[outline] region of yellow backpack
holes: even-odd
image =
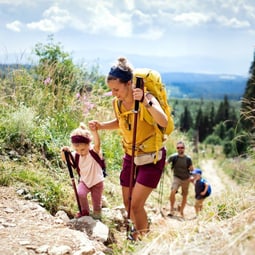
[[[147,93],[149,92],[151,94],[157,99],[168,118],[168,124],[166,128],[160,130],[163,134],[168,135],[174,130],[174,122],[171,111],[172,111],[171,107],[169,106],[167,98],[167,93],[164,84],[162,83],[161,76],[157,71],[146,68],[139,68],[134,70],[133,75],[133,84],[137,83],[136,82],[136,77],[140,77],[143,78],[144,84],[144,92]]]

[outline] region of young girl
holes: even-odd
[[[77,213],[76,217],[86,216],[90,216],[90,211],[88,199],[88,195],[91,191],[91,195],[93,207],[93,216],[99,219],[101,214],[102,196],[104,185],[104,178],[101,166],[97,162],[93,157],[90,152],[91,149],[98,154],[101,158],[100,143],[100,139],[97,130],[94,126],[89,124],[90,131],[88,131],[83,123],[81,123],[79,128],[72,131],[70,136],[71,140],[72,148],[75,150],[72,153],[73,157],[75,158],[79,157],[78,163],[78,167],[80,171],[80,178],[77,190],[78,195],[81,208],[81,212]],[[67,146],[63,146],[61,155],[63,160],[65,161],[64,151],[70,151],[70,148]],[[92,139],[91,135],[92,133],[94,144],[91,143]]]

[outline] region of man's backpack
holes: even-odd
[[[95,159],[102,169],[103,175],[105,177],[107,176],[106,169],[106,165],[104,157],[102,158],[93,150],[89,150],[89,152],[94,159]],[[74,163],[75,161],[75,167],[79,176],[80,176],[79,161],[79,159],[80,155],[76,153],[75,156]]]
[[[136,81],[136,77],[140,77],[143,78],[144,86],[144,92],[146,93],[150,93],[157,99],[168,118],[168,124],[166,128],[160,130],[165,134],[168,135],[174,130],[174,123],[172,115],[171,108],[168,103],[167,97],[167,93],[164,85],[162,82],[160,74],[157,71],[145,68],[139,68],[134,70],[133,75],[133,82],[135,85]]]

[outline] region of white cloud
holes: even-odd
[[[189,26],[199,25],[199,24],[208,22],[210,20],[210,16],[207,15],[202,13],[194,12],[191,12],[187,13],[183,13],[175,16],[173,19],[176,22],[180,22],[185,24]]]
[[[128,10],[132,10],[134,8],[135,4],[134,0],[124,0],[125,5]]]
[[[114,35],[118,37],[129,37],[132,33],[131,13],[119,12],[117,8],[115,11],[111,9],[111,7],[108,3],[104,3],[106,4],[97,5],[92,9],[87,10],[87,14],[86,12],[85,16],[89,17],[83,21],[83,23],[87,23],[86,28],[87,32],[94,34],[98,34],[103,33],[109,35]]]
[[[44,19],[40,20],[40,21],[28,23],[27,26],[30,29],[36,29],[47,32],[56,32],[64,28],[72,21],[71,17],[68,11],[64,9],[61,9],[57,6],[52,6],[43,13],[43,15]]]
[[[28,24],[27,25],[28,28],[34,30],[40,30],[46,32],[56,32],[60,30],[61,28],[62,27],[58,25],[53,22],[52,20],[48,19],[45,19],[41,20],[37,22],[32,22]]]
[[[118,11],[114,12],[111,9],[111,3],[107,2],[102,3],[104,4],[99,4],[95,3],[92,5],[84,5],[80,10],[75,10],[72,8],[65,9],[61,8],[57,5],[52,6],[43,12],[43,19],[36,21],[28,23],[27,26],[29,29],[45,31],[46,32],[57,32],[63,29],[70,28],[84,32],[94,34],[100,34],[104,33],[109,35],[113,35],[119,37],[127,37],[131,36],[132,32],[131,13],[126,13]]]
[[[76,0],[71,2],[67,0],[57,0],[47,1],[39,0],[32,3],[28,0],[20,0],[14,1],[0,0],[0,4],[3,3],[10,5],[17,5],[25,11],[26,20],[32,20],[27,23],[27,28],[47,32],[57,32],[61,30],[71,28],[86,33],[111,35],[115,37],[123,37],[130,38],[134,35],[142,35],[143,38],[160,38],[163,31],[173,30],[176,24],[189,29],[193,27],[199,28],[202,25],[218,25],[238,29],[251,28],[255,22],[254,7],[249,0],[243,0],[242,3],[238,0],[215,0],[208,2],[201,2],[197,0],[190,0],[188,5],[185,0],[180,0],[175,2],[162,0],[154,0],[146,2],[143,0],[125,0],[120,2],[99,0],[95,2],[91,0]],[[42,19],[36,21],[34,17],[40,13],[42,13]],[[16,26],[8,29],[21,29],[21,27]],[[151,30],[155,36],[149,36]],[[31,4],[31,8],[28,8],[28,4]],[[24,23],[24,19],[18,18]],[[250,22],[253,18],[254,23]],[[30,14],[28,10],[32,10]],[[36,10],[36,15],[33,11]]]
[[[234,17],[235,18],[228,18],[224,16],[221,16],[217,18],[220,24],[222,24],[224,26],[232,28],[248,28],[250,27],[250,23],[248,21],[244,20],[245,21],[238,20],[238,19]]]
[[[10,22],[12,23],[7,23],[6,25],[6,29],[7,28],[11,30],[16,32],[20,32],[21,30],[22,23],[21,22],[16,20],[17,21]]]

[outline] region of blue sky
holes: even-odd
[[[233,74],[247,75],[250,66],[252,61],[255,43],[255,0],[139,0],[57,0],[53,1],[47,0],[0,0],[0,63],[21,62],[29,62],[31,58],[31,52],[37,42],[47,43],[48,35],[53,34],[56,42],[61,42],[64,50],[72,54],[75,62],[90,65],[96,63],[100,66],[100,70],[105,73],[119,56],[126,56],[135,67],[145,67],[154,68],[162,72],[187,72]]]

